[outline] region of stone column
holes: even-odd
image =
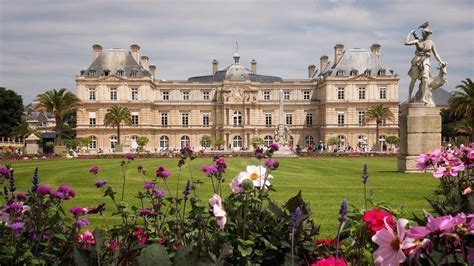
[[[415,159],[419,154],[429,152],[433,150],[441,148],[441,123],[440,108],[434,107],[427,107],[422,104],[413,103],[409,103],[400,106],[399,122],[400,124],[400,150],[398,160],[398,171],[403,172],[419,172],[416,167]]]

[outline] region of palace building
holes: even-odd
[[[201,138],[206,135],[224,142],[223,148],[227,150],[253,149],[252,139],[258,135],[267,146],[274,141],[275,128],[279,121],[278,115],[280,90],[283,90],[285,121],[291,131],[290,144],[306,147],[322,142],[327,143],[330,138],[338,138],[341,148],[365,149],[383,141],[386,136],[393,135],[398,136],[398,108],[399,98],[398,75],[380,62],[380,44],[374,44],[368,49],[346,49],[339,43],[334,48],[334,60],[324,55],[320,59],[319,69],[314,65],[308,66],[308,79],[290,79],[257,73],[257,60],[250,61],[250,69],[243,65],[237,50],[233,56],[235,63],[220,69],[218,59],[211,62],[212,70],[208,75],[193,77],[183,80],[165,80],[156,73],[156,66],[150,63],[149,57],[140,55],[140,45],[132,44],[129,49],[103,49],[101,45],[94,44],[92,64],[76,76],[77,95],[83,102],[77,112],[77,137],[92,137],[91,151],[112,152],[117,142],[116,129],[102,126],[108,108],[115,104],[127,107],[131,113],[132,126],[122,126],[120,138],[126,152],[135,149],[137,136],[145,136],[150,140],[144,150],[153,151],[173,150],[187,145],[201,150]],[[385,121],[381,124],[379,141],[375,139],[375,122],[365,123],[365,111],[378,103],[390,108],[395,117],[395,121]]]

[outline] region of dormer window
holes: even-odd
[[[104,70],[102,74],[102,76],[109,76],[110,72],[110,70]]]
[[[85,70],[81,70],[80,73],[81,77],[82,76],[84,75],[86,71]]]
[[[344,76],[344,71],[343,70],[339,70],[336,72],[336,76]]]
[[[136,77],[138,72],[137,70],[131,70],[130,75],[130,77]]]
[[[89,76],[95,76],[95,70],[89,70],[88,75]]]
[[[351,70],[350,72],[350,76],[356,76],[358,72],[357,70]]]
[[[120,70],[122,69],[116,71],[118,72],[116,73],[118,77],[119,76],[123,76],[124,72],[124,70]]]
[[[370,69],[366,69],[364,72],[365,75],[370,76],[371,74],[371,70]]]
[[[377,75],[380,76],[384,76],[386,71],[385,69],[380,69],[379,71],[378,69]]]

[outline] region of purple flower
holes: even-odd
[[[81,219],[77,219],[74,223],[74,226],[77,228],[81,229],[87,227],[89,224],[89,220],[85,218],[79,218]]]
[[[340,223],[347,221],[347,211],[348,213],[347,203],[346,199],[343,199],[339,212],[340,216],[338,219]]]
[[[193,159],[193,150],[188,146],[184,147],[180,149],[180,154],[181,158],[188,158]]]
[[[24,223],[22,222],[16,222],[12,224],[11,224],[10,228],[14,231],[16,235],[20,235],[21,232],[24,227]]]
[[[279,144],[275,143],[273,143],[269,145],[269,147],[271,150],[271,151],[275,152],[273,151],[278,151],[279,149]]]
[[[33,185],[31,190],[34,194],[35,193],[39,183],[38,170],[37,166],[35,169],[33,178],[32,183]]]
[[[257,148],[255,151],[255,157],[260,160],[261,159],[265,158],[265,156],[263,148]]]
[[[161,189],[154,189],[153,191],[156,197],[161,199],[162,198],[164,197],[165,193],[165,191]]]
[[[12,203],[7,205],[3,210],[3,212],[11,214],[12,213],[21,213],[23,210],[23,203],[21,202],[12,202]]]
[[[144,217],[153,217],[157,215],[158,214],[154,211],[149,209],[144,208],[139,210],[139,216]]]
[[[6,167],[0,167],[0,175],[1,175],[5,178],[10,178],[10,169],[9,169]]]
[[[407,232],[407,236],[411,238],[417,239],[422,238],[429,234],[442,235],[448,234],[453,232],[454,227],[460,224],[463,224],[466,220],[466,215],[463,213],[461,213],[454,217],[448,215],[439,217],[427,216],[427,222],[425,226],[419,226],[411,227]]]
[[[190,193],[190,181],[188,180],[187,182],[184,190],[183,193],[184,198],[187,199],[187,198]]]
[[[70,211],[73,215],[77,217],[80,216],[81,216],[87,213],[88,212],[87,208],[76,207],[72,207],[70,210]]]
[[[178,163],[178,167],[182,168],[180,167],[184,166],[185,162],[185,160],[184,159],[180,159]]]
[[[272,170],[274,170],[278,168],[279,164],[279,162],[271,159],[268,160],[264,162],[266,163],[264,165],[268,168]]]
[[[217,174],[219,171],[218,167],[216,166],[218,165],[207,165],[202,168],[202,172],[203,172],[210,176],[214,174]]]
[[[368,175],[368,171],[367,164],[364,164],[363,171],[363,173],[361,177],[362,179],[362,181],[364,185],[366,184],[369,177]]]
[[[27,195],[24,193],[17,193],[16,196],[17,200],[20,201],[25,201],[27,199]]]
[[[108,182],[107,180],[98,180],[95,182],[95,186],[98,188],[100,188],[106,185]]]
[[[37,194],[42,195],[51,194],[52,192],[51,188],[47,185],[41,185],[37,187],[36,192]]]
[[[171,176],[170,172],[165,168],[162,166],[160,166],[156,171],[156,177],[159,177],[165,180],[169,177]]]
[[[64,199],[64,193],[56,191],[57,192],[53,192],[52,191],[51,196],[57,199],[62,199],[60,200]]]
[[[227,168],[227,165],[224,158],[220,157],[222,158],[218,158],[216,161],[216,165],[219,169],[220,170],[222,171]]]
[[[133,160],[134,160],[134,155],[130,153],[129,152],[126,156],[126,159],[130,161]]]
[[[89,172],[93,174],[97,175],[99,171],[99,167],[98,166],[94,166],[90,168]]]
[[[66,200],[70,199],[75,197],[75,193],[74,190],[67,185],[60,185],[57,190],[57,192],[63,193],[63,199]]]
[[[147,189],[148,190],[153,188],[153,183],[148,181],[144,182],[144,189]]]
[[[302,213],[300,207],[297,207],[292,215],[291,224],[291,226],[292,228],[296,228],[298,220],[300,219]]]

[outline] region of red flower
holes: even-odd
[[[140,244],[144,244],[148,241],[148,237],[144,231],[142,230],[144,229],[139,228],[135,230],[134,235],[137,239]]]
[[[393,218],[387,211],[380,209],[374,209],[369,211],[368,211],[363,215],[362,220],[367,223],[367,227],[369,230],[369,235],[370,237],[380,230],[385,228],[384,219],[386,216],[387,218],[387,223],[393,230],[394,226],[394,222]]]
[[[330,258],[322,259],[318,260],[311,264],[311,266],[347,266],[347,265],[346,261],[342,258],[338,258],[337,260],[333,257],[328,257]]]
[[[336,240],[334,239],[319,239],[315,241],[315,245],[318,246],[330,247],[334,247],[336,244]]]

